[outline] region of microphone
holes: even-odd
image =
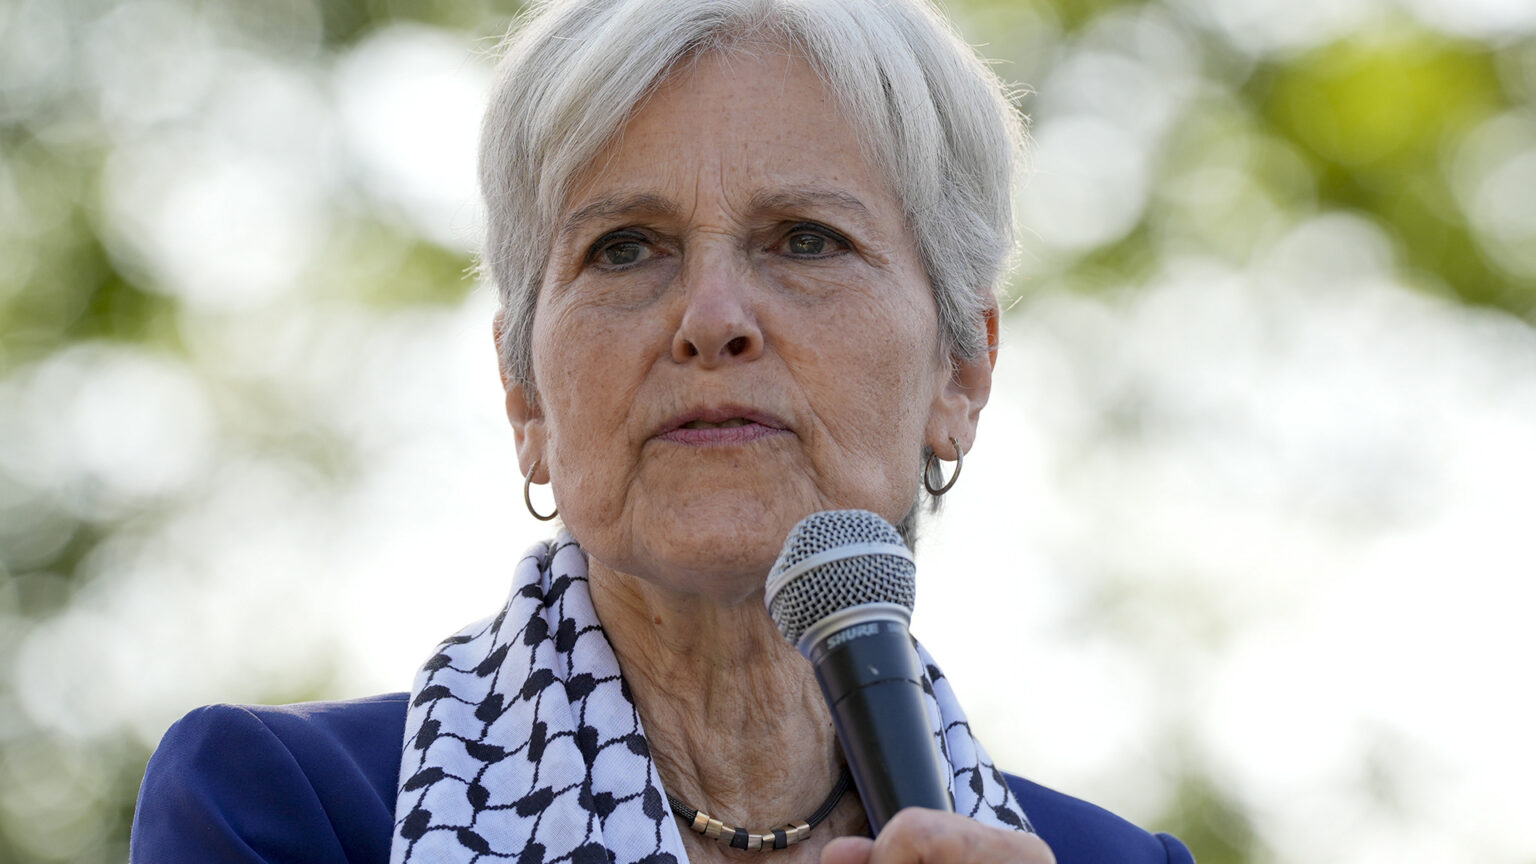
[[[792,529],[767,581],[765,600],[771,617],[785,637],[812,663],[874,834],[902,807],[915,806],[952,812],[953,804],[924,699],[920,665],[908,631],[915,593],[915,562],[894,527],[878,515],[864,510],[821,511],[805,518]]]

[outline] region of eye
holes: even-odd
[[[600,268],[614,270],[621,270],[635,265],[655,255],[655,251],[645,236],[633,230],[623,230],[608,233],[599,238],[591,247],[588,254],[588,261]]]
[[[800,223],[791,227],[782,242],[782,250],[791,257],[816,258],[826,257],[847,250],[849,244],[843,237],[830,229],[814,223]]]

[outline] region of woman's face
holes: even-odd
[[[667,586],[732,602],[756,591],[793,523],[816,510],[859,507],[898,522],[913,503],[924,442],[953,459],[950,435],[968,447],[990,383],[990,357],[954,368],[940,346],[934,301],[896,196],[812,70],[797,58],[766,50],[705,56],[680,68],[632,117],[622,134],[579,177],[556,230],[535,317],[532,350],[537,400],[515,385],[507,395],[524,471],[539,461],[537,481],[549,476],[562,519],[596,562]]]

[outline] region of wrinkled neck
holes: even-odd
[[[687,804],[729,824],[759,832],[806,818],[825,798],[841,772],[843,759],[827,708],[810,665],[781,635],[764,609],[761,591],[733,605],[667,589],[592,562],[589,576],[594,604],[639,710],[656,764],[668,791]],[[852,790],[827,825],[812,834],[819,842],[802,844],[804,854],[839,833],[861,832],[863,813]],[[682,829],[690,849],[737,854]],[[800,857],[795,849],[772,853],[781,864]]]

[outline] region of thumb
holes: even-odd
[[[820,860],[821,864],[867,864],[874,845],[874,840],[864,837],[846,836],[833,839],[823,849]]]

